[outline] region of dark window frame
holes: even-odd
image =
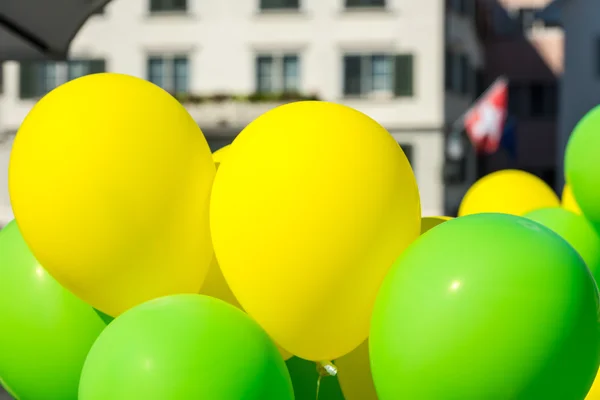
[[[296,11],[300,10],[301,4],[300,5],[301,0],[259,0],[259,7],[260,11],[264,12],[273,11]]]
[[[189,0],[149,0],[148,6],[150,14],[159,13],[187,13],[189,8]]]
[[[302,56],[300,52],[262,52],[254,55],[255,81],[254,85],[256,93],[265,94],[286,94],[299,93],[301,89],[302,71]],[[295,88],[290,88],[286,79],[286,67],[287,69],[286,61],[295,60],[297,69],[297,77],[296,75],[297,84]],[[261,72],[261,61],[268,60],[271,64],[271,75],[269,84],[270,88],[266,89],[261,88],[263,79]],[[272,81],[279,81],[281,87],[277,87]]]
[[[345,0],[344,5],[346,9],[384,9],[388,7],[387,0]]]
[[[146,59],[146,78],[147,80],[156,84],[174,95],[182,95],[189,94],[190,90],[191,60],[189,54],[183,53],[168,53],[166,54],[149,54]],[[167,62],[168,64],[169,73],[167,77],[170,81],[168,85],[163,82],[161,86],[152,79],[151,63],[156,60],[163,62]],[[184,60],[186,65],[186,86],[183,90],[179,90],[177,71],[176,64],[178,60]],[[162,78],[164,81],[165,77],[163,74]]]
[[[73,79],[68,79],[69,71],[71,67],[72,63],[87,63],[88,72],[81,76],[97,73],[106,72],[106,59],[102,58],[74,58],[66,62],[36,61],[25,61],[20,63],[19,68],[19,98],[23,100],[32,100],[41,98],[48,93],[43,90],[42,77],[43,79],[42,69],[49,65],[53,65],[57,67],[65,68],[67,79],[59,84],[65,83]]]
[[[413,53],[396,54],[388,52],[364,52],[362,53],[347,53],[342,55],[342,93],[344,98],[366,97],[376,92],[372,88],[372,65],[374,56],[383,56],[390,57],[391,61],[391,81],[390,94],[395,98],[415,97],[415,57]],[[354,76],[350,76],[348,71],[353,71]],[[368,80],[366,85],[364,79]]]

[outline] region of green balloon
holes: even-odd
[[[571,246],[552,231],[526,218],[502,214],[476,214],[448,221],[420,237],[399,258],[384,281],[375,304],[370,333],[370,357],[375,386],[380,400],[412,399],[427,400],[549,400],[584,399],[598,370],[599,352],[598,292],[592,277],[581,258]]]
[[[2,388],[3,388],[5,392],[9,394],[13,399],[18,399],[17,395],[14,392],[3,380],[0,376],[0,396],[2,393]]]
[[[577,203],[585,216],[592,222],[596,229],[600,229],[600,164],[597,159],[600,148],[600,106],[597,106],[585,115],[575,127],[568,142],[565,154],[565,174]]]
[[[107,325],[111,323],[114,319],[114,317],[108,315],[96,309],[93,310],[97,313],[97,314],[106,324]]]
[[[317,392],[317,384],[319,376],[315,362],[305,360],[297,357],[293,357],[286,361],[291,378],[294,390],[295,400],[315,400]],[[344,398],[337,376],[326,376],[321,378],[319,389],[319,400],[344,400]]]
[[[77,399],[79,380],[82,367],[89,350],[106,325],[92,308],[62,287],[41,267],[29,250],[22,237],[14,220],[0,232],[0,351],[0,376],[6,387],[14,396],[22,400],[62,400]]]
[[[579,254],[583,259],[597,282],[600,282],[600,237],[594,228],[584,216],[578,215],[562,208],[547,208],[545,209],[536,210],[525,215],[525,217],[537,222],[549,228],[559,235],[571,245]]]
[[[292,400],[294,396],[290,377],[285,364],[276,346],[262,328],[244,312],[220,300],[207,296],[192,294],[180,294],[155,299],[130,309],[110,323],[93,346],[83,368],[80,385],[79,400],[130,400],[135,399],[154,400],[188,400],[192,399],[221,400]]]

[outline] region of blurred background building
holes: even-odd
[[[347,104],[371,116],[388,129],[404,149],[414,168],[423,198],[423,213],[443,214],[443,187],[442,174],[445,125],[463,113],[475,97],[475,73],[482,68],[483,54],[475,28],[475,0],[452,1],[447,6],[439,0],[413,2],[404,0],[261,0],[249,2],[234,0],[205,1],[195,0],[116,0],[88,21],[73,43],[70,63],[4,63],[4,91],[0,99],[0,129],[7,144],[34,103],[52,88],[73,78],[93,72],[114,71],[146,78],[180,97],[207,136],[213,150],[229,143],[244,126],[265,111],[283,102],[305,98],[315,98]],[[445,48],[449,54],[448,67],[444,61]]]
[[[556,24],[548,24],[537,17],[549,0],[500,0],[489,8],[494,28],[486,34],[484,40],[486,52],[486,72],[485,80],[487,84],[500,75],[506,76],[509,81],[509,118],[515,122],[515,149],[506,149],[482,160],[480,167],[482,174],[505,168],[515,168],[527,170],[539,176],[554,187],[556,176],[556,146],[558,99],[558,79],[563,69],[563,30]]]
[[[518,168],[532,172],[554,186],[562,177],[562,148],[575,122],[598,101],[600,43],[596,32],[600,8],[590,5],[597,0],[474,0],[256,0],[114,0],[86,22],[72,44],[69,62],[5,62],[0,69],[0,168],[5,171],[12,141],[24,117],[39,98],[60,84],[86,74],[104,71],[120,72],[148,79],[177,96],[202,128],[213,151],[229,143],[253,118],[282,103],[304,99],[317,99],[343,103],[368,114],[388,129],[404,150],[413,166],[421,191],[424,215],[454,214],[465,191],[480,176],[499,169]],[[489,156],[476,155],[465,136],[459,148],[450,146],[448,134],[479,95],[500,75],[509,78],[510,94],[506,139],[498,152]],[[11,219],[5,173],[0,174],[0,226]],[[588,43],[583,47],[566,42],[567,64],[562,93],[557,82],[564,69],[562,22],[574,43]],[[559,124],[559,109],[564,111]]]

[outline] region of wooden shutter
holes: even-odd
[[[160,11],[164,10],[164,7],[163,0],[150,0],[150,11],[154,12],[155,11]]]
[[[411,54],[404,54],[395,56],[395,72],[394,76],[395,80],[394,91],[396,96],[403,97],[409,97],[414,95],[414,56]]]
[[[39,89],[39,82],[38,78],[39,64],[35,62],[28,61],[20,62],[19,75],[19,95],[21,99],[29,99],[40,96]]]
[[[90,74],[106,72],[106,61],[103,59],[94,59],[89,61],[89,72]]]
[[[386,0],[346,0],[346,6],[347,8],[352,7],[385,7]]]
[[[175,11],[186,11],[187,9],[187,0],[172,0],[172,10]]]
[[[358,96],[362,94],[362,90],[363,84],[362,80],[363,76],[362,63],[362,57],[358,55],[346,55],[343,59],[343,63],[344,85],[343,90],[344,96]]]

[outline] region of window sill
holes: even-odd
[[[396,12],[388,7],[382,7],[375,6],[371,7],[345,7],[342,11],[342,15],[349,15],[362,14],[366,13],[371,14],[392,15]]]
[[[46,95],[39,95],[41,96],[24,97],[20,97],[19,95],[18,100],[19,102],[23,102],[28,103],[26,102],[36,103],[44,97]]]
[[[394,103],[399,101],[403,101],[415,99],[415,95],[385,97],[381,97],[365,95],[366,96],[344,96],[339,100],[346,102],[366,103],[377,104],[385,104]]]
[[[306,11],[299,9],[288,9],[282,8],[284,9],[261,9],[256,11],[255,15],[258,17],[267,17],[280,16],[301,17],[306,17],[307,15]]]

